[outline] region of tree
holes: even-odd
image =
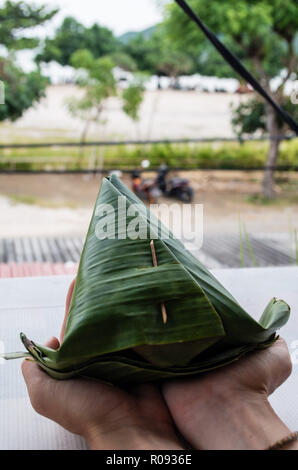
[[[155,65],[156,71],[158,76],[166,76],[172,79],[171,87],[178,88],[179,86],[179,76],[184,75],[190,74],[193,69],[193,62],[191,58],[182,52],[175,50],[168,50],[164,49],[160,55],[156,59]]]
[[[131,39],[128,43],[123,45],[123,49],[127,54],[133,58],[137,65],[138,69],[143,72],[154,74],[160,76],[167,76],[173,79],[173,84],[175,84],[179,75],[193,73],[194,71],[194,61],[190,54],[184,52],[176,48],[172,44],[165,32],[163,25],[157,25],[153,33],[147,39],[142,33]]]
[[[77,82],[84,91],[83,98],[78,98],[74,97],[70,99],[66,103],[71,114],[85,121],[85,125],[81,137],[81,142],[85,143],[89,129],[92,122],[96,123],[100,122],[107,98],[116,95],[116,82],[113,73],[114,64],[108,56],[95,59],[90,50],[79,50],[73,54],[70,62],[74,67],[80,71]]]
[[[152,74],[156,73],[156,69],[152,60],[153,55],[156,51],[156,46],[152,38],[147,38],[141,33],[132,38],[129,42],[122,45],[122,49],[125,54],[131,57],[137,65],[137,69],[141,72],[146,72]]]
[[[38,39],[33,37],[26,37],[26,31],[42,24],[49,20],[56,14],[57,10],[50,10],[44,6],[35,7],[24,2],[16,2],[6,1],[0,9],[0,44],[8,52],[7,57],[0,57],[0,80],[4,83],[5,93],[5,103],[0,106],[0,122],[8,119],[15,120],[22,116],[22,114],[43,96],[48,82],[41,74],[39,70],[26,74],[14,62],[13,52],[23,49],[33,48],[38,45]]]
[[[0,44],[11,50],[31,49],[35,47],[39,44],[39,40],[36,38],[26,37],[24,34],[25,31],[32,28],[43,24],[51,19],[56,14],[58,10],[50,10],[45,6],[38,6],[30,5],[24,1],[14,2],[7,0],[0,9]]]
[[[153,45],[152,50],[148,55],[148,59],[152,64],[157,75],[163,75],[172,79],[172,87],[178,86],[178,77],[181,75],[187,75],[195,72],[194,61],[190,54],[176,47],[172,43],[166,33],[166,31],[163,25],[158,25],[156,28],[151,40]]]
[[[266,120],[266,105],[259,97],[253,96],[253,97],[242,103],[234,109],[232,123],[234,131],[238,135],[240,139],[256,132],[264,133],[267,129]],[[284,109],[298,122],[298,109],[297,105],[293,104],[289,96],[284,103]],[[277,115],[277,123],[280,135],[283,131],[284,123],[281,117]]]
[[[140,119],[140,108],[142,104],[144,97],[145,87],[145,83],[146,77],[137,73],[129,87],[124,90],[122,94],[123,106],[123,110],[127,116],[131,118],[133,122],[137,125]],[[139,133],[137,130],[137,138],[139,137]]]
[[[233,0],[190,0],[190,5],[198,12],[203,21],[218,34],[220,34],[223,41],[238,55],[240,49],[245,63],[260,80],[265,88],[281,106],[285,105],[288,99],[284,92],[285,83],[289,80],[295,80],[297,73],[297,62],[298,52],[297,43],[298,19],[298,3],[292,0],[239,0],[236,5]],[[166,26],[170,38],[181,50],[193,52],[195,47],[199,47],[197,52],[201,55],[202,47],[206,42],[202,34],[194,23],[190,21],[183,11],[173,4],[169,4],[166,9]],[[274,194],[274,169],[277,163],[280,141],[279,137],[286,127],[280,128],[277,116],[272,107],[266,104],[265,109],[267,131],[270,137],[270,147],[267,159],[263,183],[263,192],[265,197],[272,198]],[[271,87],[271,78],[281,75],[281,83],[274,91]],[[284,69],[286,73],[282,76]]]
[[[45,94],[45,89],[49,82],[47,78],[41,76],[40,72],[36,71],[26,74],[10,60],[3,58],[0,61],[0,79],[4,82],[5,90],[5,103],[0,105],[0,121],[9,120],[14,121],[21,117],[25,111],[31,107],[34,103],[39,101]]]
[[[62,65],[71,65],[71,59],[74,53],[77,51],[86,49],[90,51],[95,58],[97,58],[116,52],[118,47],[118,43],[112,32],[108,28],[95,24],[89,28],[87,28],[72,17],[66,17],[63,21],[62,25],[57,29],[54,38],[52,39],[47,38],[41,51],[36,58],[37,62],[45,62],[56,61]]]
[[[137,65],[133,58],[129,55],[124,52],[120,51],[117,51],[117,52],[110,54],[109,55],[115,65],[128,72],[136,72],[137,70]]]

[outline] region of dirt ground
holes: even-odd
[[[10,236],[14,237],[25,236],[84,235],[88,227],[93,207],[101,182],[101,177],[92,177],[80,175],[0,175],[0,237]],[[222,171],[205,172],[201,171],[180,172],[179,176],[189,178],[195,191],[195,204],[203,204],[204,210],[204,222],[205,232],[231,232],[238,233],[239,215],[246,225],[249,232],[268,233],[288,232],[290,226],[294,227],[298,225],[298,206],[297,199],[288,197],[293,195],[293,188],[289,194],[285,189],[289,186],[298,188],[298,175],[291,175],[286,186],[283,181],[278,182],[276,189],[279,194],[277,201],[269,205],[258,204],[249,199],[261,192],[261,179],[262,175],[259,171],[253,173]],[[159,202],[172,204],[178,202],[161,197]],[[129,175],[124,175],[123,180],[127,185],[132,186]]]
[[[235,106],[246,97],[228,93],[205,93],[169,90],[146,91],[140,114],[140,120],[137,126],[125,114],[122,110],[122,101],[118,98],[109,98],[100,124],[91,125],[89,137],[93,139],[146,139],[150,140],[168,138],[167,139],[209,137],[234,137],[231,125],[231,105]],[[48,86],[45,98],[37,105],[26,112],[23,117],[13,124],[0,125],[0,138],[4,141],[31,141],[35,139],[56,140],[77,139],[86,124],[79,119],[75,118],[70,115],[65,103],[73,97],[78,97],[83,92],[73,85]]]

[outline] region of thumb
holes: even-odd
[[[26,384],[32,405],[35,410],[39,413],[45,416],[49,415],[48,414],[48,407],[49,399],[54,396],[55,388],[56,381],[50,377],[40,368],[38,364],[31,360],[25,360],[22,364],[22,371]],[[46,346],[52,349],[58,349],[60,345],[59,340],[53,336],[50,340],[46,342]]]
[[[47,377],[47,376],[38,365],[34,361],[30,359],[27,359],[23,361],[22,365],[22,369],[23,375],[27,385],[28,390],[29,389],[29,385],[31,381],[35,379]],[[54,350],[55,350],[59,348],[60,344],[58,339],[54,337],[53,337],[45,343],[45,346]]]

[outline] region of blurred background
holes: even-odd
[[[101,179],[113,171],[147,203],[156,202],[172,205],[185,203],[204,204],[204,242],[202,248],[192,243],[186,243],[187,248],[210,268],[298,265],[298,140],[270,108],[228,65],[174,1],[138,0],[81,1],[77,0],[0,1],[0,78],[6,95],[0,110],[0,277],[24,276],[75,272]],[[203,20],[259,80],[272,97],[298,121],[298,3],[294,0],[238,0],[188,0],[190,4]]]

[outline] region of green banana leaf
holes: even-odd
[[[96,204],[83,250],[69,313],[64,339],[59,349],[55,351],[30,341],[22,334],[21,338],[28,352],[48,374],[57,379],[66,379],[78,376],[92,377],[117,384],[139,383],[183,376],[193,376],[229,364],[248,352],[267,347],[276,340],[276,330],[283,326],[289,318],[290,308],[284,301],[272,299],[266,308],[259,322],[255,321],[203,265],[186,250],[182,243],[171,234],[167,239],[161,235],[165,229],[160,222],[144,205],[115,175],[103,180]],[[133,239],[126,237],[126,229],[135,222],[134,208],[137,203],[139,210],[138,221],[146,230],[146,237]],[[106,226],[107,238],[98,236],[98,227]],[[100,211],[104,203],[115,211]],[[153,241],[157,264],[154,264],[151,239]],[[119,210],[119,198],[127,211]],[[163,307],[166,311],[167,319],[162,316]],[[129,214],[125,224],[123,217],[125,213]]]

